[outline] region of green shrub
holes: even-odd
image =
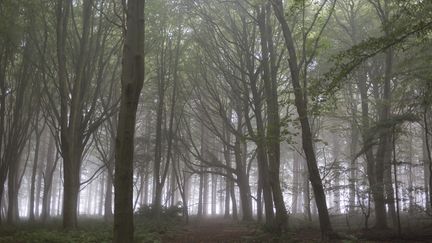
[[[166,207],[165,206],[161,207],[161,211],[159,217],[160,220],[177,220],[181,219],[183,210],[181,204],[177,204],[177,205]],[[153,206],[149,205],[141,205],[140,207],[135,214],[135,219],[139,221],[145,220],[151,220],[156,218],[156,212]]]

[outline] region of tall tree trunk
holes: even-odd
[[[299,200],[299,196],[300,192],[299,193],[300,185],[300,179],[299,181],[300,175],[300,157],[298,153],[297,152],[293,152],[293,170],[292,168],[293,173],[293,177],[292,188],[293,186],[292,193],[293,193],[292,200],[292,204],[291,206],[293,215],[298,213]]]
[[[42,211],[41,216],[42,222],[46,222],[46,221],[50,216],[51,209],[50,206],[52,190],[51,189],[53,185],[53,178],[54,172],[56,168],[58,157],[56,159],[55,156],[56,151],[55,142],[53,136],[49,135],[49,139],[46,157],[47,162],[46,163],[44,178],[43,198],[42,201]],[[55,194],[53,200],[54,204],[56,202],[55,197],[56,193]],[[54,188],[54,192],[56,192],[56,191]]]
[[[429,107],[425,107],[424,110],[423,118],[424,126],[424,140],[426,152],[427,161],[427,165],[424,166],[427,167],[428,173],[428,187],[427,185],[429,195],[428,196],[429,200],[429,204],[425,207],[429,209],[429,210],[432,209],[432,157],[430,144],[429,119],[428,113]],[[430,89],[427,90],[430,91]]]
[[[389,151],[391,144],[391,133],[390,128],[383,128],[379,138],[379,142],[376,155],[375,166],[376,185],[375,186],[375,207],[379,206],[379,209],[376,209],[376,223],[375,227],[381,229],[387,228],[387,222],[383,220],[378,220],[378,217],[386,217],[384,191],[385,193],[385,179],[386,175],[385,170],[386,166],[391,160],[391,150]],[[391,89],[390,85],[392,68],[392,50],[388,50],[386,53],[385,68],[384,81],[383,96],[381,100],[380,110],[379,117],[379,122],[382,124],[386,123],[390,118],[390,95]],[[390,182],[391,180],[391,169],[389,174],[387,172],[387,179],[390,173]],[[393,202],[393,208],[392,212],[394,212],[394,199]]]
[[[106,189],[104,188],[105,186],[106,181],[105,177],[109,177],[104,174],[106,173],[102,173],[102,178],[100,179],[99,186],[99,203],[96,209],[98,210],[97,213],[100,216],[102,216],[104,211],[104,203],[105,193]]]
[[[199,170],[201,170],[199,174],[199,187],[198,204],[197,214],[198,218],[201,218],[203,215],[203,184],[204,186],[203,174],[202,169]]]
[[[304,96],[304,91],[308,87],[301,87],[299,73],[300,70],[297,61],[297,56],[293,38],[292,35],[291,30],[285,18],[284,9],[281,0],[271,0],[276,17],[281,25],[282,31],[289,56],[289,63],[292,85],[293,85],[295,100],[295,104],[299,117],[302,130],[302,145],[305,153],[310,179],[314,193],[319,215],[319,219],[321,231],[323,238],[331,237],[334,233],[331,224],[324,191],[314,150],[311,129],[308,117],[307,102]]]
[[[388,142],[387,147],[388,145],[387,150],[388,155],[386,156],[384,176],[384,183],[385,189],[386,201],[388,205],[388,211],[391,217],[393,227],[397,227],[397,219],[395,203],[395,198],[394,196],[395,192],[393,188],[392,163],[392,144]]]
[[[229,186],[230,191],[232,206],[232,216],[234,221],[236,221],[238,220],[238,216],[237,203],[235,191],[234,182],[233,180],[230,180],[230,188]]]
[[[104,213],[104,221],[111,221],[113,218],[112,206],[113,192],[113,183],[115,175],[114,174],[115,160],[116,140],[116,136],[118,124],[117,116],[113,115],[110,119],[111,126],[110,135],[110,154],[107,163],[107,175],[105,188]]]
[[[35,202],[35,190],[36,184],[35,186],[36,180],[36,176],[38,167],[40,140],[42,131],[39,131],[38,124],[38,114],[36,115],[35,130],[35,144],[34,155],[32,172],[31,183],[30,193],[30,197],[29,202],[30,200],[29,211],[29,218],[30,222],[34,222],[35,218],[34,210]],[[36,205],[37,207],[40,205]]]
[[[62,173],[62,169],[60,169],[59,172],[59,174],[57,178],[57,188],[59,188],[57,197],[57,201],[55,201],[56,205],[56,216],[61,215],[62,196],[62,195],[64,192],[64,188],[62,188],[63,183],[61,177],[60,173]]]
[[[375,226],[378,228],[387,228],[387,221],[385,205],[384,198],[384,193],[383,188],[378,188],[380,187],[377,180],[377,175],[376,171],[375,160],[372,149],[367,149],[365,153],[367,168],[367,177],[374,201],[375,209]],[[369,119],[368,90],[366,80],[366,75],[362,75],[358,80],[358,85],[361,99],[362,115],[361,119],[362,127],[363,132],[362,133],[363,147],[369,147],[372,140],[372,135],[369,130],[370,128]]]
[[[156,125],[155,146],[155,155],[153,173],[153,181],[154,185],[153,200],[152,204],[156,217],[159,217],[160,215],[162,203],[162,195],[163,185],[162,180],[164,180],[161,175],[162,160],[163,146],[163,138],[162,127],[164,123],[164,118],[165,94],[166,86],[165,82],[166,74],[166,69],[167,69],[165,61],[166,49],[163,43],[160,57],[160,61],[158,60],[160,66],[158,68],[158,81],[157,86],[158,92],[156,116],[156,120],[155,127]],[[165,121],[166,124],[166,118]]]
[[[413,129],[411,124],[410,126],[409,132],[408,151],[408,167],[409,165],[408,174],[408,186],[407,190],[408,190],[409,203],[409,207],[408,212],[410,216],[414,213],[416,201],[415,203],[415,192],[414,185],[413,170],[412,169],[414,165],[413,158],[414,154],[413,143]]]
[[[428,146],[428,144],[426,140],[429,140],[425,137],[429,135],[424,127],[422,130],[422,151],[423,171],[424,183],[423,183],[425,202],[425,207],[428,211],[431,209],[429,193],[429,186],[430,176],[429,165],[431,164],[430,155],[428,154],[430,149],[426,147]],[[425,119],[427,119],[426,116]]]
[[[351,101],[352,99],[351,106],[351,111],[353,119],[350,124],[350,129],[351,135],[350,133],[351,140],[349,148],[350,161],[349,168],[350,172],[349,179],[349,213],[355,213],[356,195],[357,168],[356,157],[359,138],[359,130],[356,123],[357,121],[357,102],[354,96],[352,89],[352,84],[350,83],[348,88],[350,93]]]
[[[202,199],[203,213],[202,211],[203,216],[207,216],[208,215],[208,211],[209,189],[209,182],[208,184],[209,174],[207,173],[203,173],[203,190]]]
[[[40,206],[39,208],[41,198],[42,184],[42,182],[44,175],[43,169],[45,165],[44,162],[43,164],[44,159],[43,157],[42,160],[38,159],[43,163],[38,165],[39,168],[37,174],[38,174],[36,182],[35,199],[35,210],[34,210],[36,218],[37,217],[39,217],[41,213],[40,212]]]
[[[6,105],[6,91],[7,93],[6,84],[6,72],[8,60],[7,50],[3,50],[0,54],[0,139],[0,154],[4,154],[3,147],[4,143],[3,139],[5,131],[5,127]],[[4,191],[5,193],[5,183],[7,175],[7,162],[0,156],[0,226],[3,222],[3,218],[2,209],[5,208],[4,202],[5,196]]]
[[[262,179],[258,174],[257,185],[257,190],[256,194],[257,194],[256,198],[257,216],[257,220],[260,224],[262,222],[263,218],[263,202],[262,198],[263,190],[263,184]]]
[[[340,194],[340,173],[341,167],[339,159],[340,148],[339,139],[335,133],[331,136],[333,136],[333,163],[334,163],[333,167],[335,168],[334,181],[334,203],[335,211],[337,214],[341,213],[341,206],[340,199],[341,201]]]
[[[284,202],[282,192],[279,171],[280,173],[280,123],[277,86],[277,70],[275,62],[277,57],[275,56],[272,37],[272,28],[270,24],[270,13],[271,5],[263,5],[258,19],[261,36],[261,45],[263,72],[264,89],[267,107],[267,135],[266,139],[268,144],[267,149],[269,169],[270,185],[271,185],[274,204],[276,210],[275,223],[276,230],[280,232],[284,232],[287,230],[288,218],[287,211]]]
[[[229,182],[231,180],[227,177],[225,177],[225,200],[224,204],[225,208],[224,209],[224,218],[229,218],[230,216],[230,186]]]
[[[18,176],[19,169],[19,165],[20,165],[18,157],[14,156],[15,158],[12,157],[12,162],[10,166],[9,165],[8,180],[8,204],[7,219],[7,223],[12,225],[16,223],[18,221],[19,217],[18,197],[19,183],[19,174]]]
[[[145,0],[129,0],[127,3],[126,24],[127,30],[125,34],[125,38],[123,50],[123,56],[121,82],[121,95],[117,131],[115,161],[115,175],[114,179],[115,193],[114,230],[113,242],[117,243],[128,242],[133,242],[134,229],[133,218],[133,171],[134,141],[136,114],[139,99],[144,79],[144,10]]]
[[[257,147],[258,177],[261,179],[264,204],[266,225],[272,226],[274,222],[273,200],[272,193],[272,189],[270,183],[269,167],[268,163],[267,150],[265,140],[265,132],[263,116],[262,112],[263,112],[262,96],[257,81],[258,75],[254,75],[254,68],[253,61],[249,57],[249,53],[245,59],[247,69],[250,73],[248,76],[250,84],[249,88],[244,81],[244,85],[243,90],[248,90],[250,88],[252,95],[252,102],[254,106],[253,112],[255,116],[256,130],[256,134],[252,126],[251,119],[249,115],[249,94],[243,98],[244,102],[243,107],[245,122],[249,133],[253,139]],[[246,29],[242,34],[246,35]],[[241,65],[245,65],[242,60]],[[246,77],[241,79],[246,80]]]
[[[63,202],[63,227],[66,229],[73,229],[77,228],[77,222],[78,206],[80,183],[80,177],[81,155],[81,151],[77,151],[73,148],[69,150],[70,148],[65,146],[62,151],[68,151],[68,153],[64,153],[63,161],[64,165],[63,172],[64,183]]]
[[[224,217],[227,218],[230,216],[230,183],[231,179],[227,175],[225,178],[225,202]],[[227,167],[231,167],[231,151],[230,147],[226,144],[223,144],[223,152],[224,156],[225,164]],[[228,130],[225,123],[223,123],[224,140],[230,142],[231,140],[231,134]],[[229,119],[231,119],[231,116],[229,116]],[[227,170],[226,173],[230,173]],[[231,114],[231,113],[232,112],[228,113]]]
[[[216,211],[217,197],[217,186],[218,182],[217,178],[218,178],[216,174],[212,174],[211,177],[211,212],[212,215],[216,215]]]
[[[73,81],[73,84],[67,82],[68,78],[66,56],[66,47],[70,7],[73,5],[72,0],[66,1],[59,1],[57,5],[57,25],[56,29],[57,33],[57,47],[58,75],[60,95],[60,114],[59,118],[60,132],[60,142],[62,153],[64,166],[63,170],[64,176],[63,211],[63,228],[68,229],[73,229],[77,228],[77,216],[78,212],[77,205],[79,199],[80,179],[80,172],[83,153],[85,145],[84,128],[84,115],[82,111],[82,97],[86,82],[84,73],[89,47],[89,38],[91,30],[90,25],[93,5],[92,0],[83,2],[82,21],[82,35],[79,41],[79,47],[78,60]]]
[[[145,169],[144,174],[145,172],[144,179],[144,185],[143,196],[143,200],[142,204],[144,205],[148,205],[148,201],[149,187],[149,164],[148,161],[145,165]]]
[[[90,183],[87,187],[87,191],[88,195],[86,196],[86,200],[87,204],[84,210],[85,214],[90,215],[92,215],[92,202],[96,200],[94,199],[97,199],[97,193],[93,192],[93,183]]]
[[[107,173],[105,189],[106,193],[105,191],[104,208],[104,220],[107,221],[108,221],[112,220],[113,216],[112,209],[112,198],[113,176],[113,172],[111,168],[111,171]]]
[[[234,154],[236,167],[237,182],[239,189],[240,199],[240,203],[243,221],[249,221],[253,220],[251,194],[248,175],[247,172],[247,146],[240,136],[242,132],[243,119],[243,115],[241,109],[240,110],[241,105],[238,105],[236,111],[238,121],[237,122],[237,130],[238,134],[235,134]]]
[[[311,202],[310,187],[309,174],[307,170],[306,160],[305,162],[304,160],[302,172],[303,177],[303,189],[302,187],[303,192],[303,196],[304,212],[307,221],[312,222]]]

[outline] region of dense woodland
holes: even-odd
[[[285,237],[295,229],[310,228],[320,230],[318,237],[326,240],[347,237],[345,233],[365,230],[390,232],[400,237],[416,230],[432,229],[432,2],[427,0],[138,0],[1,0],[0,5],[0,230],[0,235],[34,224],[47,228],[56,221],[58,232],[73,232],[81,227],[81,219],[102,221],[109,232],[109,242],[137,242],[140,225],[136,218],[146,217],[150,225],[164,220],[170,212],[184,224],[197,221],[223,220],[237,224],[255,224],[273,237]]]

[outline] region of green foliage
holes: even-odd
[[[325,74],[325,78],[320,82],[315,84],[314,90],[322,94],[329,95],[333,94],[341,87],[342,81],[346,79],[351,73],[368,59],[384,52],[390,48],[396,48],[405,49],[412,48],[418,45],[418,40],[428,39],[432,31],[432,19],[430,13],[432,8],[432,4],[424,2],[420,4],[414,4],[406,8],[407,13],[404,17],[394,21],[391,30],[388,34],[378,37],[372,37],[356,45],[345,51],[333,56],[332,61],[334,65],[332,69]]]
[[[135,230],[135,242],[162,242],[162,236],[165,236],[175,234],[176,226],[178,226],[181,221],[182,210],[181,206],[162,207],[160,217],[156,218],[155,215],[155,211],[153,207],[145,205],[142,205],[135,214],[136,229]]]
[[[73,243],[78,242],[83,243],[112,242],[112,234],[110,228],[105,229],[107,230],[91,231],[86,230],[70,231],[60,231],[44,229],[41,229],[33,231],[25,231],[17,230],[14,234],[2,237],[0,237],[0,242],[11,242],[46,243],[64,243],[68,242]]]
[[[176,221],[180,221],[181,219],[183,210],[181,204],[178,204],[173,206],[167,207],[163,206],[161,209],[160,215],[159,219],[163,220]],[[154,209],[151,205],[142,205],[135,214],[135,219],[138,221],[144,221],[151,220],[155,218],[156,213]]]
[[[105,222],[98,218],[88,218],[80,221],[78,230],[70,231],[65,231],[60,229],[61,222],[57,219],[52,220],[46,224],[21,224],[15,227],[7,226],[0,228],[0,243],[14,243],[18,242],[27,243],[99,243],[112,242],[112,229],[113,225]],[[179,225],[179,221],[171,219],[176,211],[173,207],[166,209],[166,215],[169,215],[157,221],[150,219],[145,219],[137,220],[135,226],[135,242],[151,242],[153,243],[162,242],[162,237],[171,234],[175,234],[175,228]]]

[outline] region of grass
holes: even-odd
[[[36,223],[31,223],[23,222],[14,226],[2,226],[0,229],[0,243],[97,243],[112,242],[112,224],[104,222],[102,218],[79,218],[79,226],[77,230],[69,231],[65,231],[61,229],[61,219],[53,219],[46,224]],[[175,225],[178,225],[178,222],[170,220],[163,220],[156,221],[149,219],[140,219],[135,222],[135,243],[151,242],[154,243],[161,242],[162,236],[174,231]]]

